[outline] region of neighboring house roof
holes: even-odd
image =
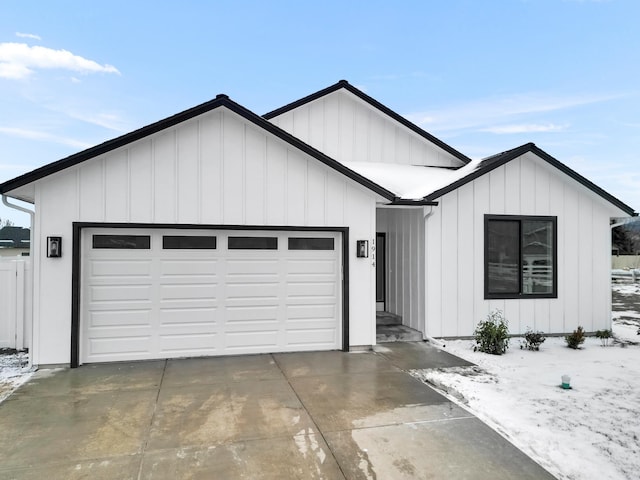
[[[395,194],[359,174],[300,140],[277,126],[233,101],[226,95],[220,94],[215,99],[192,108],[101,144],[39,168],[1,184],[0,185],[0,194],[4,194],[58,172],[114,150],[176,125],[220,107],[225,107],[293,146],[383,197],[392,203],[397,199]]]
[[[425,139],[441,148],[455,157],[465,164],[471,162],[470,158],[455,149],[432,135],[408,120],[384,105],[353,86],[347,80],[341,80],[335,84],[263,115],[263,117],[269,120],[315,100],[319,99],[340,89],[344,89],[350,92],[362,100]]]
[[[14,226],[6,226],[0,229],[0,248],[29,248],[30,244],[30,230],[26,228]]]

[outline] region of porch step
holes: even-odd
[[[376,311],[376,326],[383,325],[402,325],[402,317],[398,315],[389,312],[383,311]]]
[[[376,329],[376,339],[377,343],[398,342],[413,342],[422,341],[423,339],[422,333],[407,326],[394,324],[396,325],[378,325]]]

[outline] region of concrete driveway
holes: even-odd
[[[316,478],[335,479],[541,479],[553,477],[483,423],[404,371],[410,368],[426,368],[467,363],[425,344],[397,344],[385,344],[378,352],[356,353],[329,352],[280,354],[91,365],[72,370],[40,371],[0,406],[0,478],[17,479],[312,479]]]

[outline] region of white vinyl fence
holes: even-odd
[[[0,259],[0,348],[13,348],[21,350],[29,347],[32,311],[31,306],[32,287],[31,282],[31,264],[28,258],[22,257]]]

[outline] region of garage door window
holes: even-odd
[[[217,238],[214,236],[163,236],[163,249],[216,249],[217,245]]]
[[[150,236],[140,235],[93,235],[92,240],[92,245],[94,249],[150,249]]]
[[[334,250],[334,238],[316,238],[304,237],[298,238],[294,237],[290,237],[288,240],[288,250]]]
[[[277,237],[251,237],[247,236],[241,237],[230,237],[228,239],[228,249],[233,250],[278,250],[278,241]]]

